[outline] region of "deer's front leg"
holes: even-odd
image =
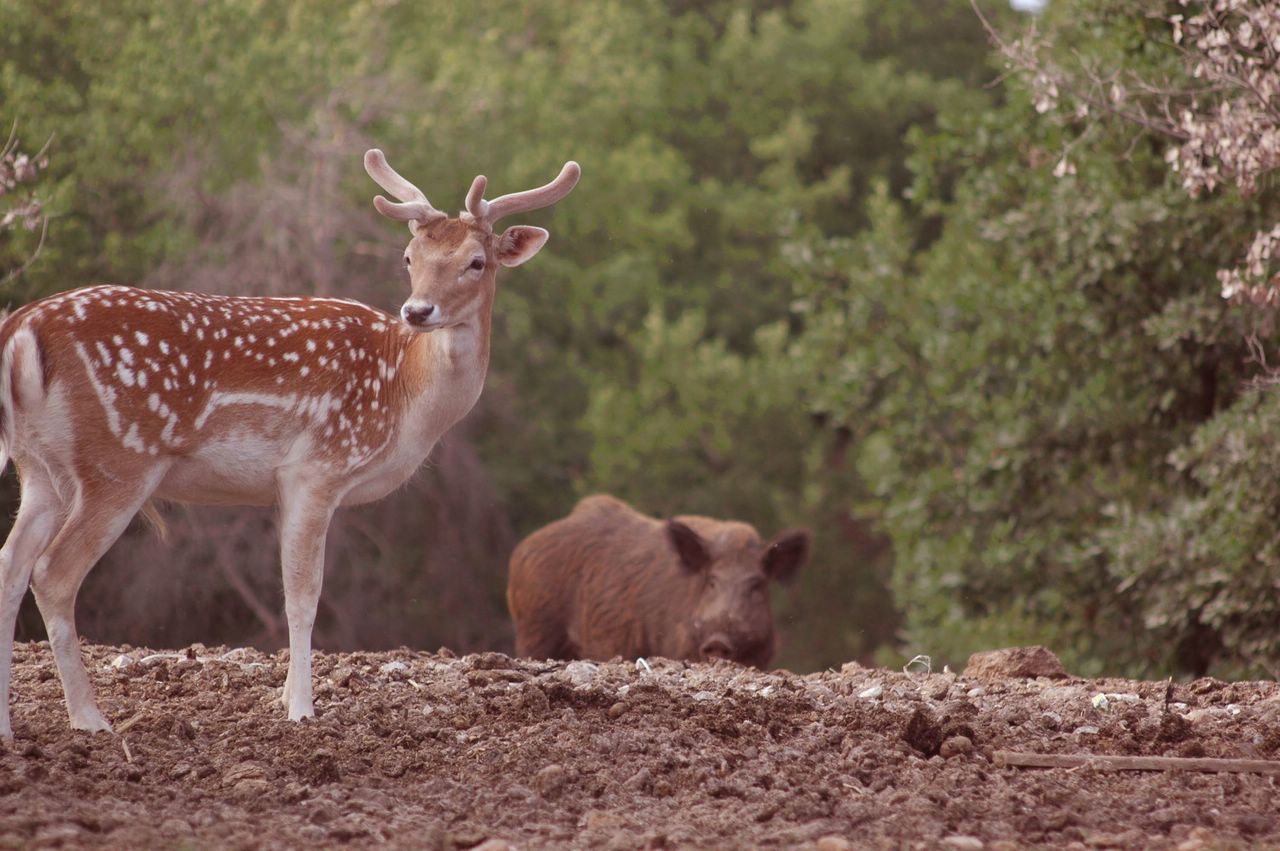
[[[325,538],[336,502],[327,490],[300,486],[281,488],[281,545],[283,582],[290,648],[288,669],[282,697],[291,721],[313,716],[311,664],[311,638],[323,579]]]

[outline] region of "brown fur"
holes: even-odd
[[[516,627],[518,655],[540,658],[585,659],[655,656],[693,660],[720,657],[763,668],[772,660],[776,641],[767,588],[769,578],[789,579],[807,557],[808,534],[800,530],[785,532],[766,544],[750,524],[687,515],[665,522],[645,516],[611,496],[598,495],[581,500],[570,515],[535,532],[519,544],[511,557],[507,600]],[[704,547],[710,562],[700,569],[683,562],[672,541],[672,524],[685,526]]]

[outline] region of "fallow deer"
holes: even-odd
[[[446,431],[472,408],[482,389],[489,361],[491,311],[498,265],[516,267],[533,257],[549,237],[544,229],[517,225],[496,234],[492,225],[505,216],[549,206],[569,193],[581,175],[579,165],[568,161],[554,182],[485,202],[486,178],[477,176],[456,219],[439,211],[374,148],[363,159],[368,174],[399,202],[376,196],[377,211],[409,225],[412,235],[404,254],[412,291],[396,317],[357,302],[339,299],[240,297],[104,286],[75,290],[27,304],[0,324],[0,471],[11,457],[21,482],[21,506],[0,555],[0,736],[12,738],[9,697],[15,623],[22,597],[31,586],[46,626],[73,729],[111,730],[94,699],[77,637],[73,606],[85,576],[149,500],[277,506],[290,660],[281,698],[292,720],[312,716],[311,637],[323,576],[324,540],[335,509],[379,499],[407,480]]]

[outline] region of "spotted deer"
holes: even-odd
[[[485,201],[486,178],[477,176],[456,219],[438,210],[374,148],[363,159],[368,174],[398,202],[377,195],[373,205],[386,217],[408,223],[412,236],[404,253],[412,291],[396,317],[354,301],[312,297],[236,297],[105,285],[75,290],[28,304],[6,318],[0,328],[0,471],[11,457],[21,481],[21,506],[0,555],[0,736],[12,738],[9,695],[16,615],[27,588],[31,586],[48,632],[73,729],[111,730],[94,700],[74,622],[74,603],[84,577],[149,500],[277,506],[290,660],[281,698],[292,720],[312,716],[311,635],[322,585],[324,541],[336,508],[379,499],[406,481],[448,429],[471,409],[482,389],[489,361],[491,312],[498,266],[516,267],[536,255],[549,236],[542,228],[516,225],[496,234],[494,224],[503,217],[549,206],[569,194],[581,173],[572,161],[546,186]]]

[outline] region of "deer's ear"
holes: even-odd
[[[511,267],[518,266],[535,256],[548,239],[549,233],[544,229],[531,226],[513,226],[504,231],[499,238],[496,253],[497,260],[504,266]]]

